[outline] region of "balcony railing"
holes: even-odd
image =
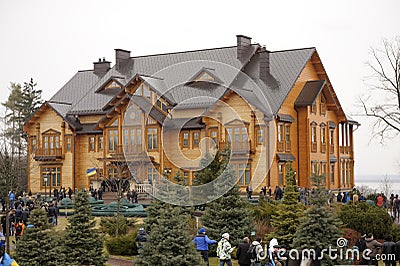
[[[35,153],[35,159],[39,159],[37,160],[43,159],[47,160],[56,159],[62,158],[62,148],[47,148],[37,147]]]
[[[326,143],[321,143],[321,152],[324,153],[326,152]]]
[[[313,152],[317,152],[317,143],[316,142],[312,142],[311,145],[311,151]]]
[[[291,141],[285,141],[285,150],[286,152],[290,152],[291,150]]]
[[[227,145],[229,145],[232,152],[235,153],[239,153],[243,152],[250,153],[251,151],[251,140],[249,140],[245,142],[226,142],[220,141],[219,143],[219,147],[222,148],[223,148]]]
[[[284,142],[282,141],[278,141],[278,152],[283,152],[284,150]]]

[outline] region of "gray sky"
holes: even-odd
[[[33,77],[43,91],[44,99],[48,99],[79,70],[91,69],[94,61],[103,56],[114,62],[114,48],[131,50],[133,56],[236,45],[236,34],[243,34],[252,37],[253,41],[265,45],[270,50],[279,50],[308,47],[316,47],[343,108],[349,114],[356,113],[357,98],[367,91],[363,81],[369,72],[364,62],[370,59],[369,52],[370,47],[380,47],[383,38],[392,38],[400,33],[399,21],[400,0],[364,1],[347,0],[325,1],[208,1],[130,1],[114,0],[78,1],[74,0],[62,1],[8,1],[2,0],[0,4],[0,54],[1,64],[0,87],[0,101],[5,102],[7,95],[10,81],[23,83]],[[400,143],[399,139],[389,141],[384,147],[375,141],[370,141],[371,133],[370,121],[363,118],[354,117],[363,124],[355,133],[355,141],[356,175],[373,174],[400,174]]]

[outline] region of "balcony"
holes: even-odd
[[[222,149],[229,145],[230,148],[233,154],[248,154],[252,153],[251,146],[251,140],[246,141],[248,142],[228,142],[220,141],[219,143],[219,147]]]
[[[321,143],[321,151],[322,153],[326,153],[326,143]]]
[[[317,142],[312,142],[311,145],[311,152],[315,152],[313,153],[317,152]]]
[[[35,156],[34,159],[38,161],[50,161],[60,159],[62,159],[62,148],[45,148],[37,147],[35,152]]]

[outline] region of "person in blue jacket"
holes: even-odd
[[[204,228],[201,228],[198,235],[194,237],[193,241],[191,242],[195,242],[197,251],[199,251],[202,257],[208,266],[209,266],[208,255],[209,250],[207,245],[216,244],[217,242],[218,241],[209,239]]]
[[[5,251],[5,239],[4,235],[0,232],[0,266],[18,266],[18,265],[15,260],[10,257]]]

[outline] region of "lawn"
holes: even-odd
[[[221,265],[219,263],[219,259],[215,257],[211,257],[213,258],[209,258],[210,266],[217,266]],[[238,264],[237,260],[232,260],[232,265],[234,266],[238,266]]]

